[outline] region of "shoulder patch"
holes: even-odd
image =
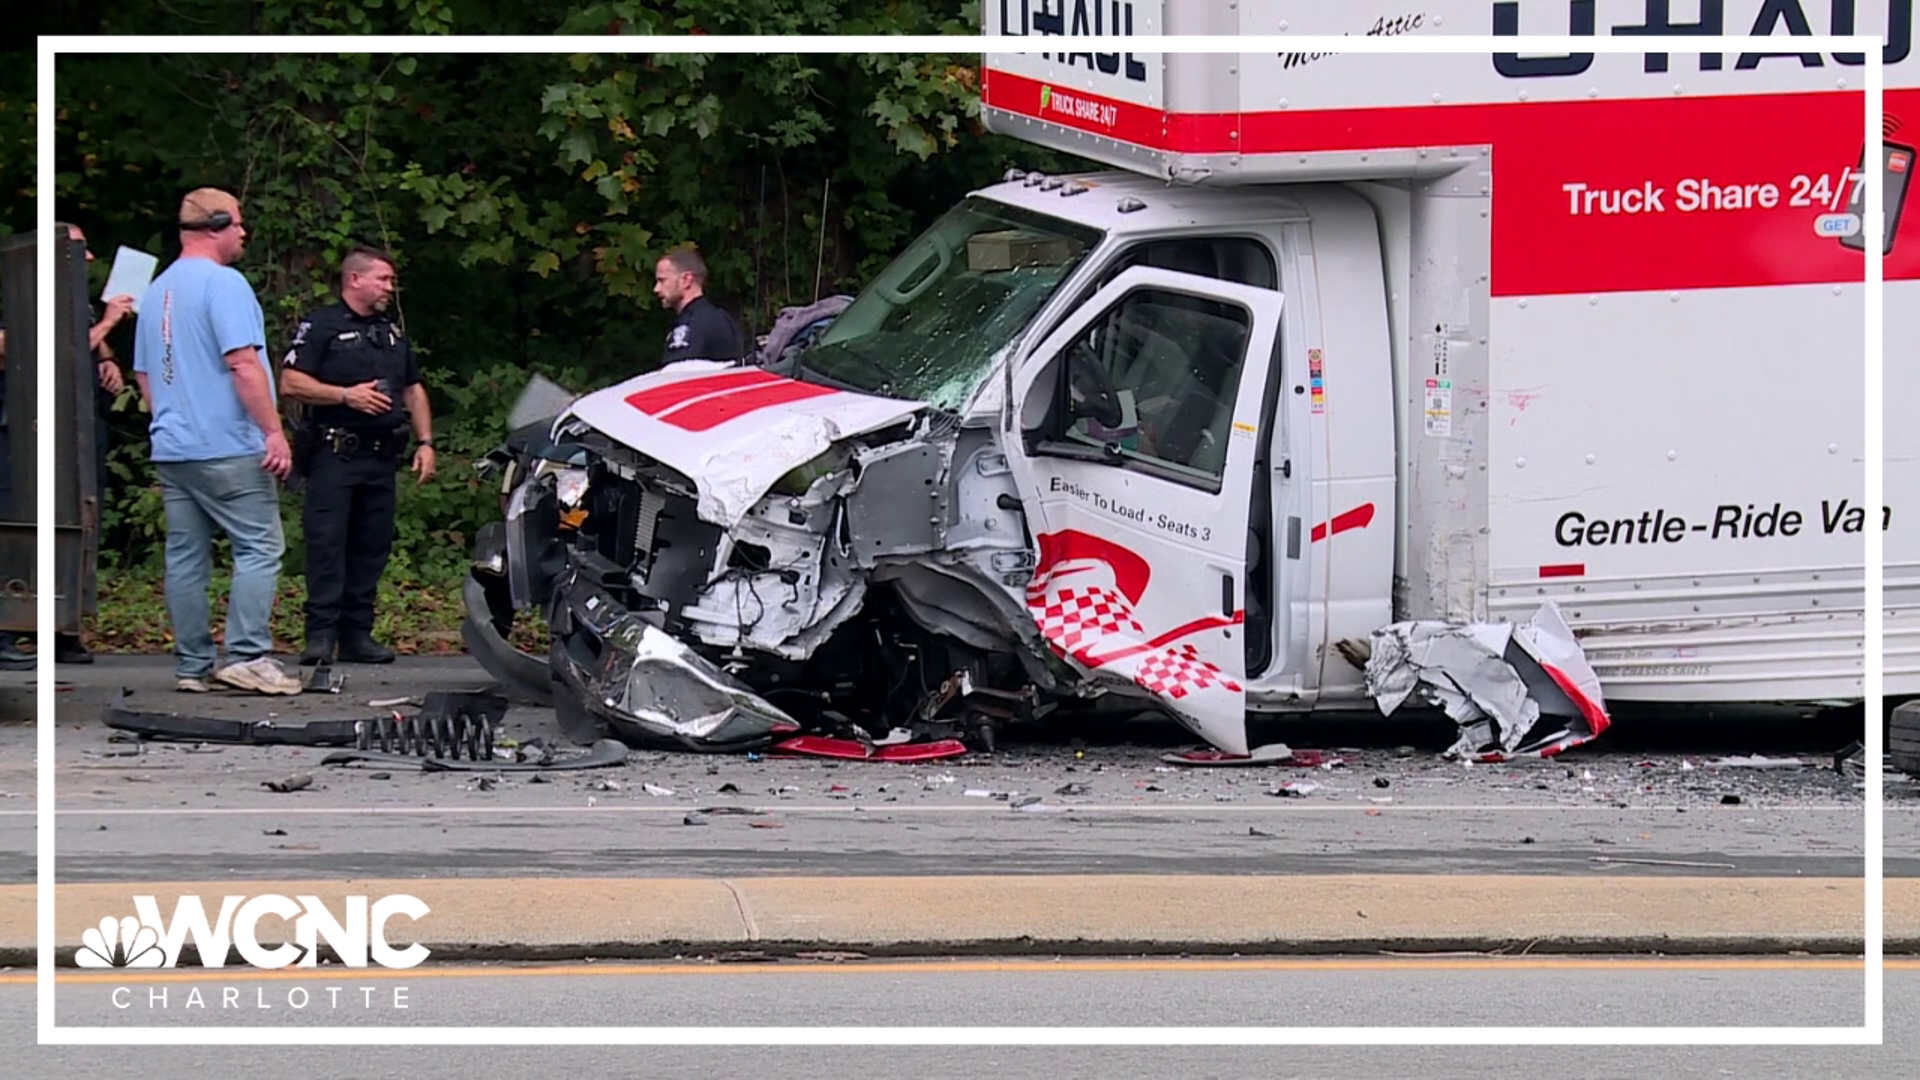
[[[311,328],[312,324],[310,320],[302,320],[298,325],[293,338],[292,344],[296,347],[304,344],[308,330]]]

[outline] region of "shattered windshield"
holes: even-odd
[[[799,359],[800,367],[845,385],[880,395],[928,402],[943,409],[958,410],[983,380],[1005,348],[1102,237],[1098,230],[972,197],[948,212],[888,267]]]

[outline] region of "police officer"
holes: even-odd
[[[704,296],[707,268],[702,257],[691,248],[681,248],[670,252],[656,263],[655,294],[663,306],[677,314],[666,340],[662,363],[672,363],[685,359],[736,360],[744,356],[740,335],[728,315]]]
[[[307,407],[300,458],[307,478],[304,523],[307,551],[304,666],[336,659],[362,663],[391,663],[395,653],[372,638],[375,599],[395,534],[396,470],[411,428],[416,445],[411,466],[422,484],[436,472],[429,403],[409,341],[386,314],[397,280],[392,259],[382,251],[358,246],[342,261],[340,301],[310,313],[299,325],[282,374],[282,395]]]

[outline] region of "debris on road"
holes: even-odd
[[[1090,793],[1089,785],[1077,782],[1071,782],[1055,790],[1054,794],[1060,796],[1084,796]]]
[[[264,781],[263,786],[276,793],[286,793],[300,791],[312,785],[313,779],[310,774],[302,773],[296,773],[280,779]]]
[[[647,795],[658,797],[672,797],[675,793],[674,789],[650,783],[643,783],[643,789]],[[610,781],[606,783],[614,783]]]
[[[824,757],[846,760],[864,760],[898,762],[916,762],[956,757],[968,753],[965,745],[958,740],[948,739],[919,743],[907,743],[892,739],[868,742],[858,739],[811,735],[804,735],[784,740],[770,749],[777,754]]]
[[[601,739],[584,753],[543,763],[502,762],[446,758],[422,757],[362,750],[339,751],[328,755],[321,763],[327,765],[346,765],[362,762],[414,767],[424,772],[455,771],[480,771],[506,773],[567,771],[625,765],[629,751],[627,745],[615,739]]]
[[[1519,755],[1549,757],[1597,738],[1610,725],[1597,676],[1555,604],[1549,600],[1526,624],[1420,621],[1396,623],[1373,633],[1370,645],[1342,641],[1339,651],[1353,662],[1363,650],[1366,688],[1384,715],[1390,715],[1411,696],[1442,708],[1459,727],[1459,738],[1444,756],[1498,763]]]
[[[1293,766],[1311,768],[1340,766],[1345,764],[1344,759],[1316,750],[1293,750],[1285,744],[1277,743],[1255,748],[1248,755],[1237,755],[1211,749],[1200,749],[1164,754],[1160,760],[1169,764],[1191,767]],[[1157,768],[1156,771],[1172,771]]]
[[[346,673],[336,671],[331,661],[323,661],[306,670],[300,680],[303,693],[340,693],[346,681]]]
[[[1270,796],[1281,797],[1305,797],[1320,789],[1321,785],[1310,781],[1287,781],[1265,792]]]
[[[1720,801],[1722,805],[1741,805],[1742,801],[1741,796],[1734,794],[1726,794],[1721,797]]]
[[[367,703],[368,707],[379,709],[390,709],[405,706],[417,707],[423,704],[423,700],[419,697],[402,695],[404,696],[371,699]]]

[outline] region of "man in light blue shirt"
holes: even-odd
[[[287,476],[292,456],[280,422],[266,355],[263,311],[248,282],[233,266],[243,255],[246,233],[238,200],[225,191],[204,187],[186,195],[180,208],[181,256],[151,283],[143,298],[135,345],[135,376],[150,411],[151,455],[160,479],[167,520],[166,597],[175,640],[176,690],[205,693],[209,679],[262,693],[298,694],[301,683],[272,660],[270,620],[284,548],[276,480]],[[225,640],[229,663],[216,671],[208,598],[216,527],[229,537],[235,555]]]

